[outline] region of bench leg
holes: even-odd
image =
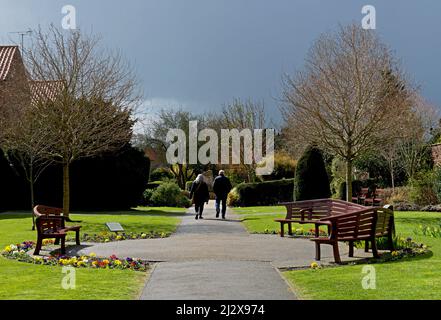
[[[79,230],[77,230],[76,233],[76,245],[80,245],[80,237]]]
[[[282,222],[279,224],[281,225],[280,236],[283,237],[284,237],[284,223]]]
[[[317,239],[320,235],[320,229],[319,225],[316,224],[315,227],[315,236]]]
[[[315,242],[315,247],[316,251],[315,256],[315,260],[320,261],[321,257],[320,244],[321,243]]]
[[[288,233],[291,237],[293,233],[292,232],[292,223],[288,223]]]
[[[61,240],[61,254],[64,255],[66,254],[65,241],[65,237],[62,237]]]
[[[389,249],[391,252],[395,250],[394,245],[393,239],[392,232],[389,232],[387,237],[388,239]]]
[[[341,262],[339,251],[338,244],[338,242],[335,242],[333,245],[333,251],[335,263],[340,264]]]
[[[59,245],[60,243],[60,238],[55,238],[55,242],[54,243],[55,245]]]
[[[36,247],[34,251],[34,255],[39,255],[42,245],[42,239],[39,237],[38,236]]]
[[[379,256],[376,244],[376,240],[375,238],[372,240],[371,241],[372,250],[374,258],[378,258]]]
[[[350,241],[349,244],[349,257],[353,257],[354,255],[354,245],[353,241]]]
[[[367,239],[365,242],[365,252],[369,252],[369,242]]]

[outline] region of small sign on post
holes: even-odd
[[[107,222],[105,224],[109,230],[109,231],[117,233],[119,232],[123,232],[124,230],[120,223],[114,222]]]

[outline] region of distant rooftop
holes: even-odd
[[[6,79],[11,68],[12,62],[15,55],[18,51],[18,46],[0,46],[0,81],[6,80]]]

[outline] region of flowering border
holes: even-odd
[[[81,235],[81,241],[86,242],[103,243],[119,241],[128,240],[152,239],[160,238],[164,238],[170,236],[170,233],[151,231],[152,232],[132,233],[134,232],[127,233],[123,233],[119,234],[107,232],[103,232],[96,234],[89,234],[85,233]],[[76,240],[72,237],[68,237],[67,240],[70,241]]]
[[[402,259],[425,255],[430,253],[429,247],[422,243],[416,243],[410,238],[405,239],[400,237],[397,242],[404,247],[391,252],[385,252],[381,254],[379,258],[369,258],[361,259],[357,261],[352,261],[342,264],[345,265],[350,265],[369,264],[389,262],[397,261]],[[334,265],[325,266],[321,265],[316,262],[312,262],[309,267],[314,270],[330,267],[334,267]]]
[[[368,258],[357,261],[352,261],[345,264],[362,264],[367,262],[370,263],[377,263],[401,260],[401,259],[425,255],[430,253],[428,246],[422,243],[417,243],[411,238],[396,237],[395,244],[400,246],[400,248],[391,252],[385,252],[381,254],[380,258]],[[304,230],[303,228],[298,228],[293,230],[292,238],[309,238],[315,236],[315,229]],[[431,231],[437,233],[430,236],[434,237],[441,236],[441,229],[433,229],[428,228],[429,230],[421,231],[425,234]],[[280,231],[266,229],[262,232],[256,232],[253,234],[280,234]],[[323,266],[316,262],[312,262],[309,267],[314,270],[323,268]],[[327,232],[320,230],[320,236],[326,236]],[[420,230],[422,230],[423,226],[420,226]]]
[[[6,246],[1,253],[5,258],[22,262],[44,265],[57,266],[72,266],[78,268],[111,269],[128,270],[145,272],[150,268],[150,264],[144,260],[129,257],[121,259],[114,255],[105,258],[97,257],[95,253],[90,253],[89,255],[75,256],[60,255],[44,256],[32,256],[27,253],[35,247],[35,243],[31,241],[26,241],[19,244]],[[52,241],[45,241],[44,245],[53,243],[53,239]]]

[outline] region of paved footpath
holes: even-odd
[[[212,200],[205,210],[203,220],[194,220],[194,209],[190,208],[177,230],[171,237],[162,239],[131,240],[94,245],[80,250],[79,255],[94,252],[98,255],[106,256],[110,255],[138,257],[151,261],[157,262],[142,292],[141,299],[189,299],[194,300],[205,299],[248,300],[271,299],[296,299],[295,294],[277,270],[282,267],[296,267],[309,266],[314,259],[314,244],[306,239],[281,238],[277,235],[252,235],[248,234],[238,216],[227,212],[227,220],[216,219]],[[323,263],[333,261],[331,246],[322,246]],[[347,256],[347,247],[341,246],[341,257]]]

